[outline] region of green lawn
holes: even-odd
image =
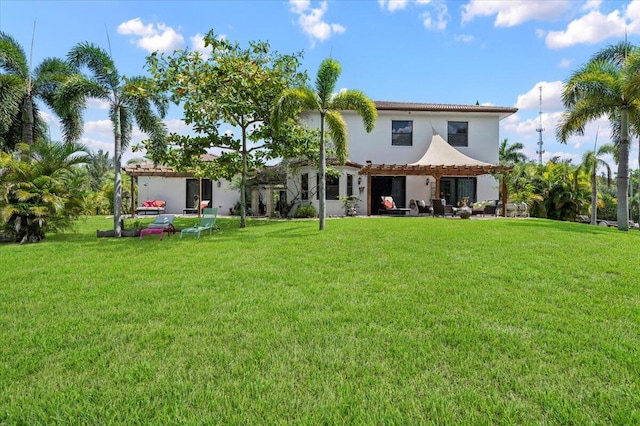
[[[42,244],[0,246],[0,423],[15,424],[430,424],[640,424],[640,232],[530,219],[460,220],[425,218],[353,218],[328,220],[325,232],[317,231],[318,221],[249,221],[246,229],[238,230],[238,219],[218,219],[223,232],[198,240],[194,237],[98,239],[94,230],[110,228],[111,219],[91,218],[79,224],[78,232],[49,236]],[[179,219],[178,227],[195,220]]]

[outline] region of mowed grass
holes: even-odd
[[[97,239],[94,230],[111,228],[110,218],[90,218],[80,224],[77,232],[50,236],[42,243],[30,245],[0,245],[0,423],[22,424],[640,424],[640,233],[532,219],[457,220],[426,218],[351,218],[328,220],[325,232],[317,231],[318,221],[249,221],[247,229],[238,229],[238,219],[218,219],[223,232],[197,240],[193,237]],[[178,227],[193,223],[195,219],[178,219]]]

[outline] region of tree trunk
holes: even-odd
[[[121,228],[122,194],[121,163],[122,151],[122,140],[120,113],[120,107],[116,105],[115,116],[115,121],[114,125],[115,131],[114,162],[115,171],[114,178],[114,233],[115,237],[121,237],[122,227]]]
[[[241,191],[240,198],[240,216],[241,214],[240,223],[240,228],[246,228],[246,190],[247,160],[246,130],[243,124],[242,131],[242,170],[240,190]]]
[[[592,168],[591,175],[591,190],[592,188],[591,195],[591,225],[597,225],[597,189],[596,170],[597,160]]]
[[[23,118],[22,133],[22,142],[28,145],[33,145],[33,130],[34,124],[33,105],[32,94],[27,94],[23,101],[22,120]]]
[[[629,151],[629,113],[628,108],[625,104],[621,111],[621,139],[619,147],[619,157],[617,181],[617,195],[618,199],[617,210],[617,215],[618,229],[624,231],[628,231],[629,226],[628,219],[628,173]]]
[[[319,230],[325,230],[326,210],[326,159],[324,133],[324,127],[325,113],[321,113],[320,127],[320,131],[319,166],[319,189],[318,187],[319,195]]]

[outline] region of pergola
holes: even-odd
[[[390,164],[367,164],[359,170],[359,175],[367,175],[367,199],[371,198],[371,176],[432,176],[435,180],[435,193],[440,194],[440,181],[442,177],[472,177],[489,174],[507,174],[512,170],[512,166],[494,165],[477,160],[467,156],[458,151],[446,142],[434,129],[432,139],[426,152],[418,162],[404,165]],[[503,202],[501,215],[506,216],[506,201],[508,197],[506,179],[502,179],[502,185],[501,190]],[[371,214],[370,202],[367,208],[367,215]]]

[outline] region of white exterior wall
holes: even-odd
[[[140,176],[138,179],[138,208],[146,200],[154,199],[166,201],[165,213],[172,214],[182,214],[186,206],[186,184],[187,178],[170,177]],[[229,182],[221,178],[219,188],[216,181],[212,181],[212,195],[211,206],[218,208],[218,215],[227,215],[229,211],[239,199],[240,195],[237,190],[229,188]]]
[[[357,210],[357,215],[366,215],[367,211],[366,198],[366,176],[362,176],[358,175],[359,168],[344,166],[339,168],[342,172],[340,179],[339,193],[341,197],[347,195],[347,174],[353,175],[353,194],[361,198]],[[316,187],[317,169],[313,167],[305,166],[300,168],[300,174],[309,174],[309,200],[299,201],[296,205],[305,205],[309,204],[313,205],[317,213],[319,209],[319,201],[316,195],[319,189]],[[327,216],[345,216],[345,209],[342,200],[326,200],[326,212]],[[300,187],[300,177],[297,175],[287,177],[288,198],[301,195],[296,193]],[[360,177],[360,183],[357,182]]]
[[[448,135],[448,121],[460,121],[468,123],[468,147],[456,147],[460,152],[472,158],[496,165],[499,159],[499,115],[491,113],[455,113],[403,111],[378,111],[378,118],[375,126],[370,134],[365,131],[361,117],[354,112],[342,111],[348,130],[349,160],[364,165],[368,160],[375,164],[396,164],[401,165],[413,163],[421,159],[428,147],[433,134],[432,127],[446,140]],[[426,185],[426,176],[406,176],[406,199],[403,204],[408,206],[410,199],[423,199],[430,204],[432,189],[435,184],[435,179],[431,177],[429,186]],[[413,124],[413,146],[391,146],[393,120],[411,120]],[[499,198],[498,181],[490,175],[477,176],[477,200],[495,200]],[[308,114],[304,118],[310,127],[319,127],[319,114]],[[366,213],[366,188],[359,208]],[[366,185],[366,176],[362,177]]]

